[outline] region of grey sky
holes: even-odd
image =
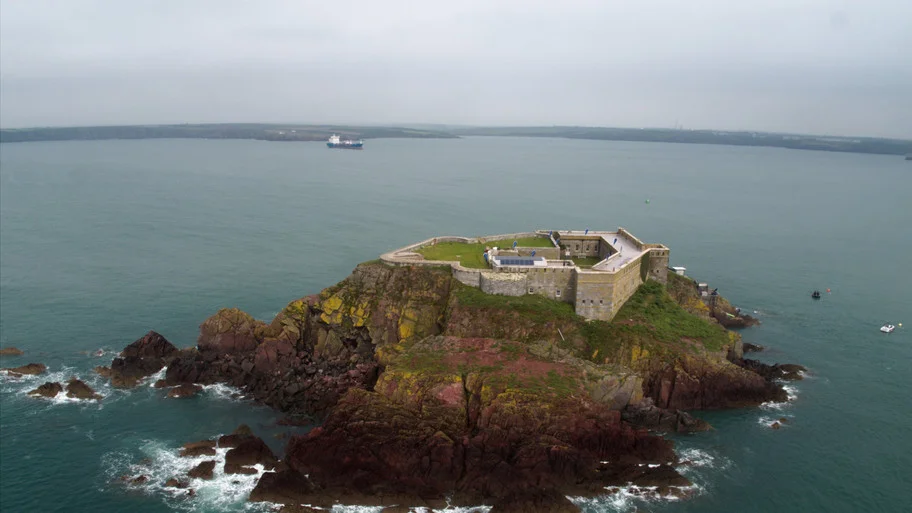
[[[640,0],[546,1],[530,0],[247,2],[221,0],[83,1],[0,0],[0,126],[226,122],[380,123],[428,123],[510,125],[672,126],[677,122],[687,128],[747,129],[912,138],[912,0]]]

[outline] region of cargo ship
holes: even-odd
[[[355,149],[359,150],[363,148],[363,140],[360,139],[356,141],[354,140],[342,140],[338,135],[334,134],[327,141],[327,148],[344,149]]]

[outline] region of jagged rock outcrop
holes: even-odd
[[[756,360],[746,359],[735,361],[736,364],[761,376],[769,381],[778,380],[787,380],[791,381],[804,379],[802,373],[808,372],[806,368],[800,365],[794,364],[766,364]]]
[[[120,356],[113,360],[110,369],[110,374],[113,386],[123,388],[130,388],[136,386],[140,380],[159,371],[178,353],[178,349],[161,335],[152,330],[144,336],[131,344],[124,349]]]
[[[28,392],[29,395],[46,397],[47,398],[51,398],[56,397],[59,393],[63,392],[63,387],[60,383],[54,382],[46,382],[34,390]]]
[[[99,400],[103,399],[103,396],[97,393],[90,387],[79,379],[73,378],[68,381],[66,388],[67,397],[85,400]]]
[[[208,460],[202,462],[188,472],[188,477],[204,479],[208,480],[213,478],[213,474],[216,463],[216,460]]]
[[[534,296],[514,298],[487,295],[456,282],[448,268],[392,267],[378,263],[358,266],[350,277],[317,295],[294,300],[267,325],[236,309],[222,309],[202,324],[196,350],[124,354],[110,373],[135,380],[168,365],[162,385],[190,387],[219,382],[242,388],[247,396],[294,415],[313,415],[324,422],[306,435],[290,438],[282,463],[248,428],[220,437],[216,446],[229,448],[225,473],[252,473],[254,464],[277,470],[263,475],[250,499],[328,507],[337,502],[373,505],[443,506],[446,496],[461,504],[494,503],[496,512],[528,507],[557,511],[574,510],[564,496],[602,494],[606,487],[634,482],[668,494],[683,494],[688,481],[677,472],[671,443],[644,430],[696,431],[709,426],[682,411],[754,405],[787,397],[772,371],[745,361],[740,337],[713,320],[713,311],[684,285],[676,296],[654,281],[645,283],[611,323],[581,320],[569,305]],[[216,449],[208,444],[183,450],[208,454]]]
[[[706,431],[712,429],[709,423],[694,417],[688,413],[681,410],[669,410],[656,407],[651,399],[647,399],[636,404],[630,405],[622,412],[622,419],[635,426],[642,427],[657,431],[668,432],[693,432]]]

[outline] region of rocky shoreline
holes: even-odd
[[[249,500],[326,507],[336,503],[391,506],[493,505],[493,511],[579,511],[567,496],[601,496],[620,486],[656,487],[656,494],[686,497],[692,484],[678,472],[673,443],[655,432],[695,432],[713,428],[687,411],[751,406],[788,399],[779,379],[800,379],[800,365],[768,365],[744,358],[741,337],[720,327],[713,312],[700,311],[685,288],[670,295],[654,281],[643,285],[631,307],[625,306],[613,323],[588,323],[554,305],[535,299],[498,303],[498,297],[479,298],[453,279],[448,269],[395,267],[374,263],[360,265],[349,278],[317,295],[293,301],[268,325],[237,309],[223,309],[202,323],[196,347],[181,350],[153,331],[126,347],[110,366],[95,369],[118,387],[131,387],[165,368],[164,379],[155,385],[168,388],[169,397],[191,396],[202,385],[224,383],[241,388],[249,397],[295,417],[311,416],[321,423],[305,435],[291,437],[280,459],[248,432],[221,437],[216,444],[239,442],[246,456],[232,459],[231,471],[248,473],[254,464],[266,468]],[[658,307],[670,315],[687,316],[688,327],[679,333],[660,332],[641,319]],[[215,450],[209,441],[185,445],[181,450],[198,456]],[[174,476],[179,485],[188,476]]]

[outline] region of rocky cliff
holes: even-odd
[[[527,510],[574,511],[565,495],[601,495],[607,486],[632,483],[659,487],[660,493],[687,495],[689,482],[674,470],[676,460],[671,443],[643,428],[691,431],[709,427],[682,411],[755,405],[768,400],[785,400],[785,393],[758,362],[742,359],[740,336],[726,330],[704,312],[695,311],[686,297],[675,300],[659,283],[646,282],[611,322],[586,322],[572,312],[572,306],[537,296],[513,297],[491,296],[456,282],[448,268],[389,266],[374,262],[358,266],[350,277],[316,295],[293,301],[268,324],[235,309],[222,309],[202,324],[196,349],[179,351],[150,334],[130,346],[112,366],[131,383],[168,363],[163,386],[225,382],[243,388],[250,396],[283,411],[314,415],[323,425],[289,441],[281,470],[264,476],[250,498],[290,504],[330,505],[335,501],[383,505],[434,505],[446,498],[461,504],[493,503],[496,511]]]

